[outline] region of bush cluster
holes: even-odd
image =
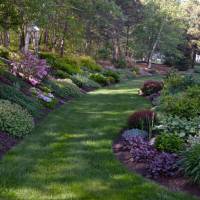
[[[142,93],[144,96],[148,96],[159,92],[163,89],[163,83],[159,81],[149,80],[150,81],[146,81],[141,89]]]
[[[177,153],[181,151],[182,150],[183,150],[185,142],[182,138],[177,135],[173,134],[162,133],[162,134],[156,137],[155,146],[159,151],[162,151],[172,153]]]
[[[3,84],[1,84],[0,87],[0,98],[5,100],[9,100],[10,101],[18,104],[22,106],[22,107],[27,109],[32,115],[37,116],[39,113],[41,108],[42,108],[40,103],[35,99],[27,96],[22,93],[21,91],[17,90],[13,87]]]
[[[139,111],[134,113],[129,117],[128,122],[128,127],[130,128],[134,128],[144,130],[150,132],[148,133],[152,132],[153,127],[155,124],[157,120],[156,113],[150,110],[141,110],[143,111]]]
[[[100,88],[100,85],[96,82],[90,79],[86,76],[78,74],[71,76],[71,78],[75,84],[79,86],[81,88],[86,88],[84,89],[91,88]]]
[[[69,79],[49,79],[45,81],[45,84],[49,86],[54,93],[55,93],[57,97],[58,96],[62,98],[73,97],[80,97],[82,93],[81,92],[79,88]]]
[[[110,84],[110,79],[107,78],[101,74],[95,73],[97,74],[91,74],[89,78],[94,81],[98,83],[103,86],[106,86]]]
[[[33,119],[29,113],[24,109],[20,106],[16,104],[11,103],[10,101],[4,100],[0,100],[0,130],[4,131],[8,133],[13,136],[19,137],[23,137],[25,135],[30,133],[34,127],[34,123]]]

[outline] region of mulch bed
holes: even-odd
[[[129,151],[124,148],[124,141],[122,137],[120,136],[113,144],[113,151],[116,157],[129,171],[138,173],[139,174],[162,185],[166,187],[170,190],[175,192],[180,191],[186,192],[195,196],[200,197],[200,186],[196,185],[191,183],[188,178],[182,176],[172,177],[163,177],[153,178],[148,175],[146,168],[146,164],[144,163],[134,163],[131,157],[131,155]]]

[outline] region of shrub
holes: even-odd
[[[67,73],[61,70],[56,70],[53,72],[53,76],[56,78],[61,79],[65,79],[70,77],[71,76]]]
[[[0,46],[0,57],[2,57],[6,59],[9,59],[9,50],[6,48],[2,46]]]
[[[101,66],[97,64],[95,60],[88,56],[82,56],[78,59],[80,59],[80,66],[83,67],[84,67],[90,70],[91,71],[95,71],[99,72],[102,71],[102,67]]]
[[[134,128],[144,130],[149,132],[150,134],[152,131],[152,129],[157,120],[156,113],[150,110],[141,110],[143,111],[139,111],[134,113],[129,117],[128,122],[128,127],[130,128]]]
[[[30,133],[34,127],[34,123],[33,119],[29,113],[24,109],[20,106],[16,104],[12,104],[12,103],[6,100],[0,100],[0,130],[3,131],[4,131],[14,136],[21,137],[25,135]]]
[[[144,138],[144,139],[148,137],[148,133],[145,131],[143,131],[139,129],[130,129],[132,130],[128,130],[124,131],[124,133],[122,135],[123,138],[127,140],[131,140],[132,138],[140,136],[140,137]]]
[[[83,75],[77,74],[75,76],[74,74],[71,78],[75,84],[79,86],[81,88],[100,88],[101,86],[96,82]]]
[[[130,144],[131,148],[130,152],[134,162],[147,162],[152,159],[154,158],[157,153],[157,152],[153,146],[152,146],[145,140],[141,137],[139,136],[135,136],[137,137],[134,137],[130,140],[128,140],[129,144]]]
[[[189,135],[193,135],[193,136],[199,133],[200,131],[199,123],[200,119],[199,117],[189,119],[183,118],[181,118],[177,116],[172,116],[168,115],[170,116],[162,117],[159,121],[160,125],[155,127],[156,130],[160,130],[162,132],[167,132],[172,133],[184,138],[188,137]]]
[[[103,75],[107,77],[111,77],[115,80],[113,81],[117,83],[120,82],[120,78],[119,74],[111,70],[107,70],[103,72]]]
[[[41,108],[41,106],[38,101],[32,98],[25,95],[21,92],[12,87],[7,85],[1,84],[0,87],[0,98],[6,100],[8,100],[12,102],[16,103],[27,109],[32,115],[37,116]]]
[[[77,97],[81,96],[82,93],[81,92],[79,88],[69,79],[61,79],[63,80],[55,79],[56,80],[50,79],[52,80],[47,80],[46,79],[45,84],[47,84],[56,95],[62,98],[73,97]]]
[[[150,143],[139,136],[137,136],[127,140],[125,145],[127,145],[129,151],[130,150],[131,157],[133,160],[133,162],[140,163],[145,163],[149,174],[150,175],[154,177],[163,176],[173,176],[177,174],[178,174],[179,170],[177,163],[179,157],[175,154],[171,154],[163,152],[161,153],[156,150]]]
[[[194,182],[198,184],[200,184],[200,164],[199,166],[200,160],[200,144],[196,144],[198,145],[195,145],[188,150],[184,152],[183,151],[182,157],[183,157],[180,163],[181,163],[182,168],[186,175],[187,176]]]
[[[150,80],[151,81],[146,81],[141,89],[142,92],[144,96],[146,96],[154,94],[160,92],[163,88],[163,83],[158,81]]]
[[[47,74],[48,74],[49,66],[47,66],[46,60],[40,59],[37,58],[37,57],[30,53],[28,53],[24,56],[24,60],[20,62],[14,62],[11,64],[12,68],[12,70],[11,70],[14,75],[18,75],[26,80],[27,80],[34,86],[40,83]]]
[[[61,70],[67,73],[72,74],[80,73],[81,71],[78,60],[78,58],[72,57],[66,57],[62,58],[51,53],[42,53],[41,52],[40,57],[46,59],[49,65],[50,64],[54,69]]]
[[[164,176],[169,177],[173,177],[179,173],[179,169],[178,164],[177,165],[179,159],[177,155],[176,154],[172,154],[164,152],[163,152],[159,154],[158,154],[152,159],[150,161],[147,168],[148,168],[148,171],[151,176],[156,177]]]
[[[181,151],[182,150],[183,150],[184,145],[184,141],[181,137],[177,136],[179,135],[169,134],[164,133],[158,136],[157,137],[155,141],[155,146],[159,151],[163,151],[171,153],[177,153]]]
[[[125,59],[126,58],[120,57],[122,58],[117,59],[119,60],[113,61],[113,64],[116,66],[114,67],[121,68],[126,68],[127,67],[127,63]]]
[[[200,102],[198,98],[189,98],[186,93],[185,94],[181,94],[176,96],[168,95],[162,97],[161,100],[161,110],[162,108],[164,113],[165,112],[169,114],[169,115],[178,116],[182,118],[191,118],[196,117],[199,115],[200,111]]]
[[[98,83],[103,86],[109,85],[109,80],[107,78],[100,74],[91,74],[90,77],[90,79]]]

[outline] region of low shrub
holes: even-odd
[[[103,75],[107,77],[112,77],[113,78],[115,83],[121,82],[120,81],[120,77],[118,73],[111,70],[107,70],[103,72]]]
[[[195,145],[188,150],[182,153],[182,158],[181,162],[180,162],[184,172],[185,172],[185,175],[189,177],[194,183],[200,184],[200,164],[199,166],[200,160],[200,144],[196,144],[198,145]]]
[[[135,137],[134,137],[130,140],[128,140],[128,141],[131,147],[130,152],[133,159],[133,162],[149,162],[149,160],[153,159],[157,153],[157,152],[154,147],[149,144],[148,141],[144,140],[142,137],[138,136]]]
[[[178,163],[179,159],[177,155],[176,154],[172,154],[164,152],[163,152],[159,154],[158,154],[152,159],[150,161],[148,167],[148,171],[150,175],[156,178],[157,177],[163,176],[168,177],[173,177],[179,173],[179,167],[177,163]]]
[[[98,72],[102,71],[102,67],[101,66],[97,64],[95,60],[88,56],[82,56],[78,59],[80,60],[80,65],[81,67],[89,69],[90,71],[94,71]]]
[[[179,135],[171,134],[164,133],[156,137],[155,143],[155,147],[160,151],[162,151],[172,153],[177,153],[181,151],[182,149],[183,151],[184,145],[184,141],[181,137],[177,136]]]
[[[49,69],[49,67],[44,59],[39,59],[34,55],[29,52],[25,55],[24,56],[24,60],[23,60],[20,62],[14,62],[10,65],[12,66],[11,70],[14,75],[18,75],[28,81],[34,86],[40,83],[48,73]]]
[[[79,86],[81,88],[100,88],[101,86],[96,82],[90,79],[86,76],[78,74],[71,76],[71,78],[75,84]]]
[[[190,118],[197,117],[200,113],[200,103],[199,98],[189,98],[189,96],[187,96],[187,93],[183,93],[185,94],[181,94],[174,96],[170,95],[166,95],[162,97],[161,98],[161,109],[169,115],[178,116],[182,118]]]
[[[194,135],[193,136],[199,133],[200,131],[199,123],[200,119],[199,117],[187,119],[185,118],[181,118],[177,116],[169,116],[171,115],[164,117],[160,118],[158,126],[155,126],[155,129],[161,132],[166,132],[175,134],[179,136],[179,137],[186,138],[190,135]]]
[[[65,79],[70,78],[70,74],[67,73],[61,70],[56,70],[53,72],[53,76],[58,79]]]
[[[10,101],[4,100],[0,100],[0,130],[8,133],[13,136],[20,137],[22,137],[30,133],[34,127],[34,123],[33,119],[29,113],[24,109],[20,106],[16,104],[12,104]]]
[[[177,155],[164,152],[160,152],[155,149],[150,143],[141,137],[140,136],[136,136],[126,141],[127,148],[130,152],[133,162],[140,163],[145,163],[147,168],[148,174],[154,177],[165,176],[173,176],[179,173],[179,166],[178,168],[177,162],[179,159]]]
[[[41,105],[36,99],[29,97],[25,95],[21,92],[13,87],[7,85],[1,84],[0,87],[0,98],[6,100],[8,100],[12,102],[16,103],[20,105],[24,108],[28,110],[33,116],[37,116],[39,113],[42,106]]]
[[[141,89],[142,92],[144,96],[148,96],[159,92],[163,89],[163,83],[158,81],[150,80],[148,81],[146,81]]]
[[[58,96],[62,98],[73,97],[78,97],[82,95],[82,94],[79,88],[69,79],[55,79],[55,80],[53,79],[49,79],[45,81],[45,85],[46,83],[48,87],[50,87],[53,92]]]
[[[155,124],[157,120],[156,113],[150,110],[141,110],[143,111],[139,111],[134,113],[129,117],[128,122],[128,127],[130,128],[134,128],[144,130],[149,132],[150,134],[152,131],[153,127]]]
[[[129,130],[124,131],[123,135],[122,133],[122,137],[126,140],[131,140],[132,138],[140,136],[141,137],[145,139],[146,138],[148,138],[148,132],[140,130],[141,129],[133,129]]]
[[[50,53],[46,53],[42,52],[44,53],[40,53],[40,57],[47,60],[48,64],[52,66],[53,68],[57,70],[61,70],[67,73],[72,74],[81,73],[81,70],[79,64],[78,58],[72,57],[66,57],[62,58],[54,54]]]
[[[110,82],[109,81],[106,77],[100,74],[91,74],[89,78],[94,81],[98,83],[103,86],[109,85]]]
[[[6,59],[9,59],[9,50],[6,48],[2,46],[0,46],[0,57],[2,57]]]

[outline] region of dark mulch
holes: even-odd
[[[21,140],[13,137],[12,137],[5,133],[1,132],[0,133],[0,158],[8,151],[13,147],[19,143],[20,141]]]
[[[124,165],[132,172],[134,172],[138,173],[146,178],[150,179],[164,186],[173,191],[181,191],[189,193],[196,196],[200,197],[200,186],[196,185],[191,183],[188,178],[182,176],[172,177],[163,177],[153,178],[148,175],[146,168],[146,164],[144,163],[134,163],[131,157],[130,153],[124,146],[124,141],[122,137],[119,137],[113,144],[113,151],[117,159]]]

